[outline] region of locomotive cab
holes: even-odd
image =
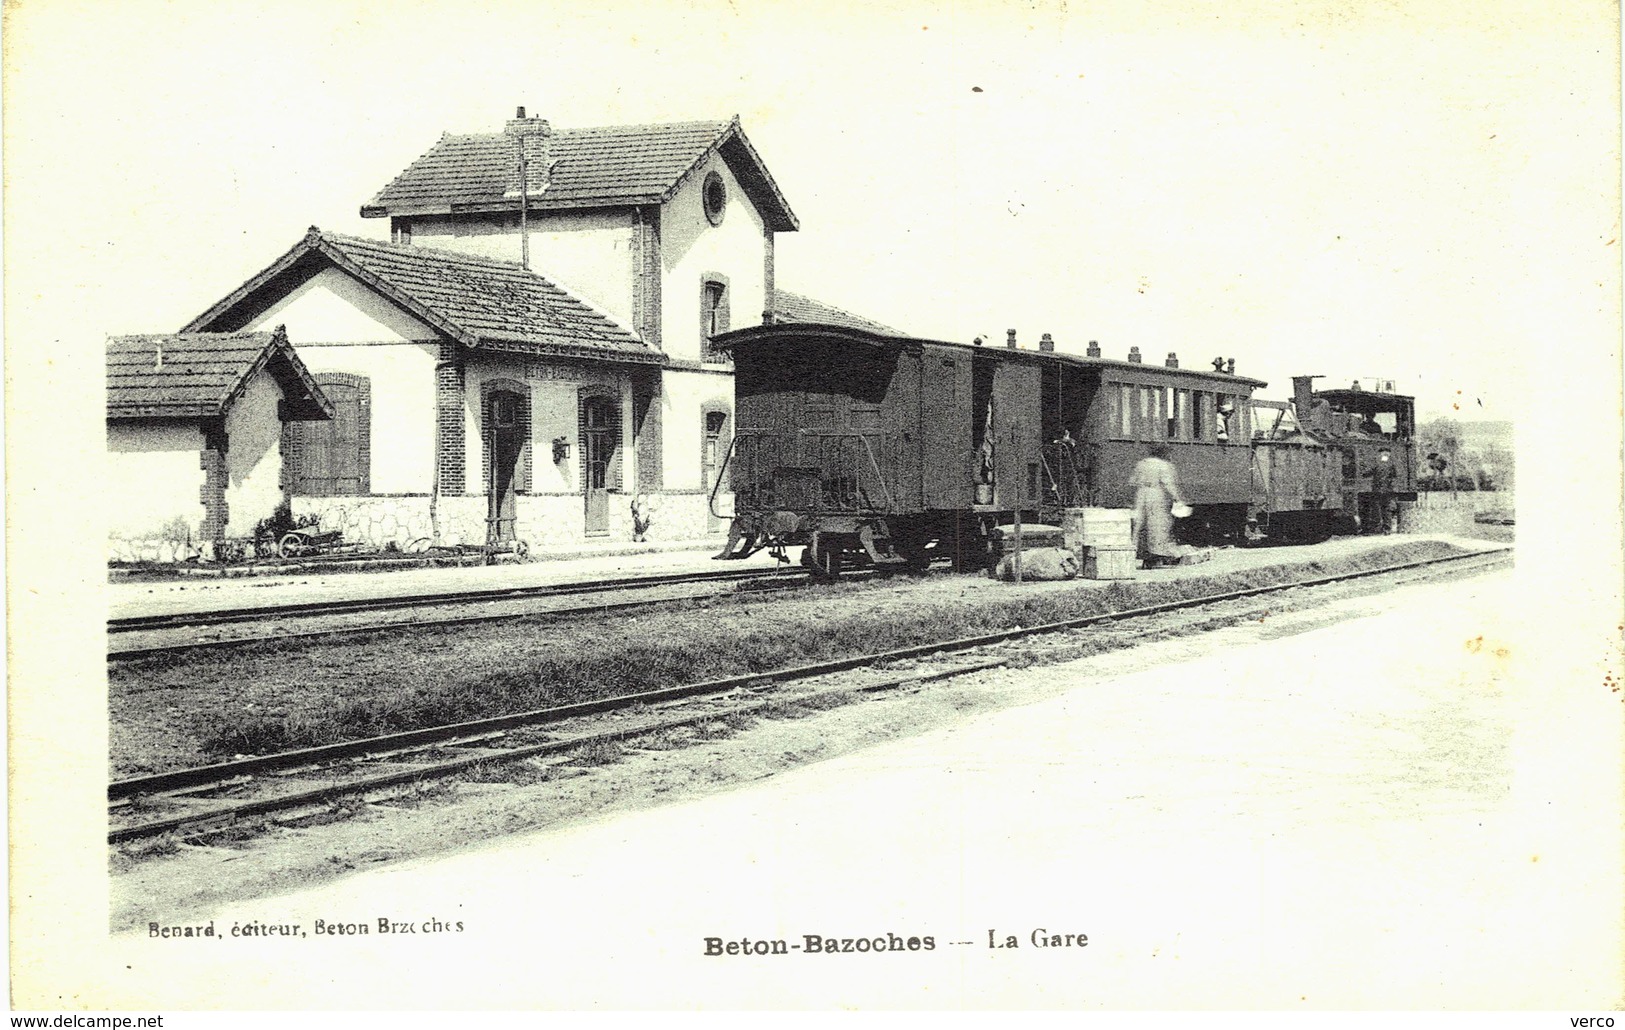
[[[1339,456],[1342,503],[1350,521],[1366,532],[1385,527],[1391,516],[1386,507],[1390,501],[1415,501],[1416,481],[1414,398],[1391,391],[1391,383],[1378,383],[1388,389],[1363,389],[1358,381],[1346,389],[1314,391],[1311,386],[1314,377],[1295,377],[1294,406]]]

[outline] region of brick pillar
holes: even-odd
[[[641,493],[657,492],[663,489],[663,433],[661,399],[662,375],[659,369],[640,369],[632,375],[633,439],[637,465],[637,490]]]
[[[465,490],[466,446],[465,383],[463,360],[459,345],[454,342],[443,342],[436,371],[437,433],[436,459],[440,494],[445,495],[461,495]]]
[[[634,217],[632,254],[634,275],[633,294],[634,329],[651,347],[661,348],[662,288],[659,221],[660,207],[651,206],[637,209]]]
[[[200,454],[200,466],[205,473],[205,480],[200,490],[200,500],[206,510],[201,529],[202,541],[218,543],[224,540],[229,517],[229,512],[225,494],[228,477],[227,458],[228,438],[222,425],[214,424],[203,428],[204,446]]]

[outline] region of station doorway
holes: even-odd
[[[516,512],[517,476],[523,442],[519,414],[522,400],[518,394],[505,390],[492,392],[489,401],[489,430],[486,444],[490,458],[488,509],[488,542],[495,544],[507,543],[516,539]]]
[[[582,407],[583,484],[585,511],[585,533],[589,536],[606,536],[610,531],[608,499],[611,477],[611,468],[619,441],[618,401],[607,397],[593,397],[583,400]]]

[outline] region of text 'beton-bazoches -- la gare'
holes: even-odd
[[[708,957],[731,956],[759,956],[799,954],[877,954],[936,951],[939,943],[934,935],[903,936],[889,932],[882,936],[836,937],[819,934],[803,934],[799,941],[783,938],[726,940],[720,937],[703,937],[704,955]],[[1059,933],[1040,927],[1024,935],[1002,933],[990,927],[987,932],[986,947],[995,950],[1023,948],[1023,935],[1028,948],[1085,948],[1089,942],[1088,935],[1080,933]],[[971,945],[979,942],[966,940],[946,942],[951,945]]]

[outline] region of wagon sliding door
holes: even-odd
[[[995,500],[999,507],[1006,509],[1036,505],[1041,497],[1041,432],[1039,407],[1041,372],[1039,366],[1000,361],[995,373],[992,392],[994,427]]]
[[[976,471],[975,432],[977,415],[972,412],[971,359],[948,348],[926,347],[920,359],[920,422],[923,506],[927,510],[961,510],[972,504]]]

